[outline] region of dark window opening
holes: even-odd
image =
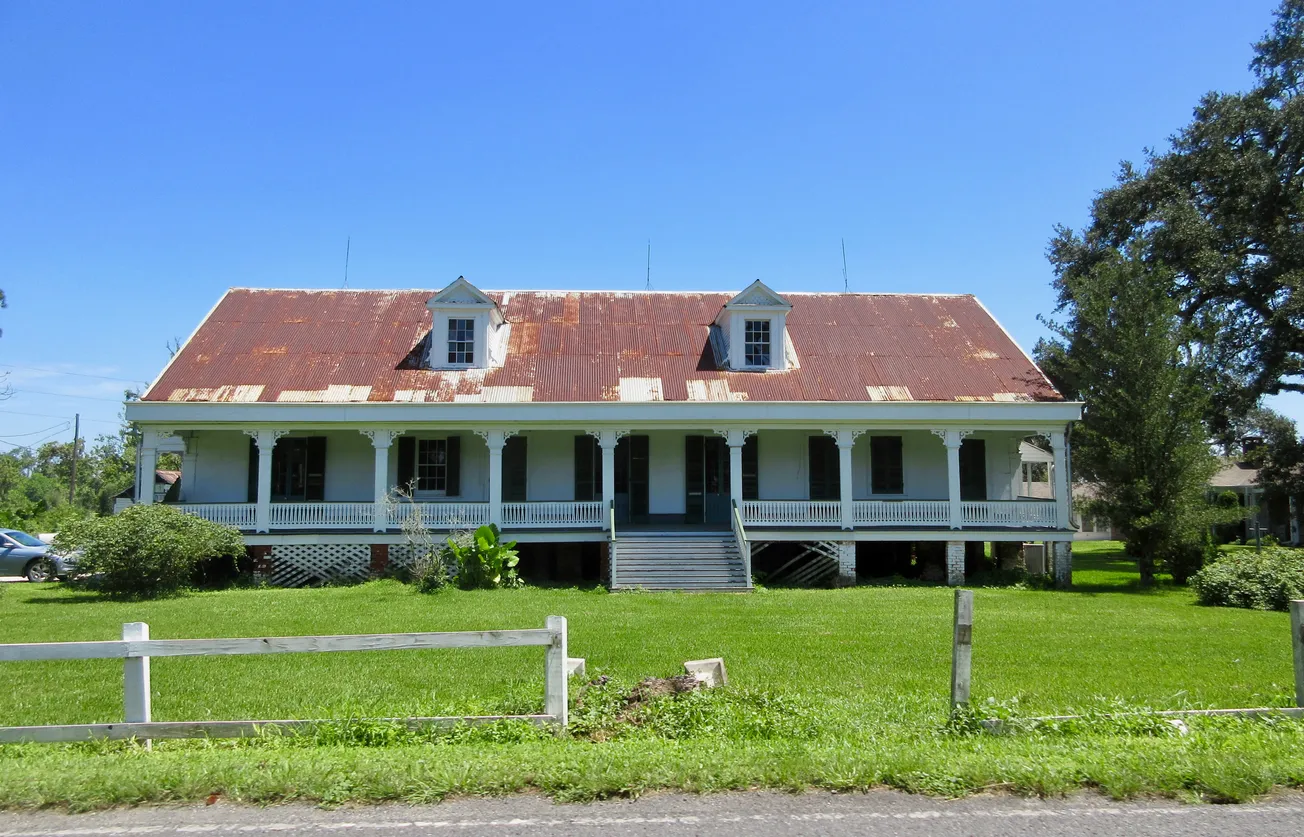
[[[876,437],[870,438],[871,474],[871,492],[875,494],[904,494],[903,454],[902,437],[895,436]]]

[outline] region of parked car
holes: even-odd
[[[0,575],[22,575],[30,582],[43,582],[56,578],[63,579],[69,575],[76,563],[73,557],[55,553],[51,547],[33,535],[18,530],[0,529]]]

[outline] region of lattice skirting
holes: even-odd
[[[369,575],[371,558],[370,546],[366,544],[280,544],[272,547],[271,562],[271,583],[276,586],[289,587],[316,586],[331,583],[350,583],[366,581]]]

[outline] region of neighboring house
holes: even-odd
[[[1265,499],[1259,485],[1259,470],[1246,462],[1226,459],[1220,469],[1209,482],[1211,494],[1215,496],[1227,491],[1235,493],[1241,506],[1257,508],[1257,512],[1238,525],[1238,535],[1247,543],[1254,542],[1256,535],[1256,526],[1260,535],[1271,535],[1281,543],[1300,544],[1300,533],[1295,504],[1283,498]]]
[[[182,509],[238,528],[275,582],[290,584],[359,576],[410,558],[410,545],[399,527],[412,514],[440,533],[492,522],[521,544],[523,562],[561,576],[603,577],[614,587],[749,588],[751,569],[809,579],[834,572],[844,583],[928,560],[953,584],[963,581],[965,543],[1041,541],[1055,544],[1057,574],[1066,579],[1073,533],[1066,482],[1066,427],[1081,416],[1081,404],[1067,402],[975,298],[969,295],[777,294],[758,281],[740,293],[482,291],[460,278],[441,291],[230,290],[142,397],[126,405],[127,418],[143,427],[142,472],[150,472],[161,445],[182,441]],[[1020,444],[1033,434],[1049,440],[1055,497],[1021,498]],[[391,502],[398,488],[411,489],[411,501]]]
[[[152,502],[178,502],[180,498],[181,486],[180,479],[181,471],[155,469],[154,492]],[[133,485],[119,493],[114,500],[113,513],[116,514],[136,503],[137,486]]]

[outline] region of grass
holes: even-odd
[[[431,800],[453,793],[493,793],[536,788],[567,800],[636,793],[649,789],[858,788],[881,785],[950,795],[997,787],[1028,793],[1058,793],[1089,785],[1119,796],[1150,793],[1233,800],[1304,782],[1304,723],[1211,719],[1192,722],[1190,736],[1101,722],[1100,727],[995,738],[947,732],[951,590],[914,586],[819,590],[764,590],[751,595],[622,594],[562,589],[419,594],[394,582],[309,590],[231,590],[147,603],[106,602],[54,586],[10,585],[0,600],[0,642],[113,639],[124,621],[147,621],[155,638],[452,630],[541,626],[549,613],[569,618],[571,654],[622,683],[677,673],[685,659],[724,656],[733,696],[695,698],[612,740],[540,737],[511,726],[420,741],[399,737],[383,747],[358,746],[375,738],[347,734],[313,741],[159,742],[150,753],[135,745],[0,746],[0,806],[68,805],[77,808],[148,801],[195,800],[215,793],[243,800]],[[975,593],[974,696],[1026,714],[1059,714],[1123,704],[1157,709],[1289,705],[1293,697],[1287,615],[1196,606],[1185,588],[1143,591],[1116,543],[1077,544],[1073,592],[984,587]],[[388,716],[542,711],[542,652],[539,648],[154,660],[155,720]],[[120,662],[3,663],[0,718],[9,725],[122,720]]]

